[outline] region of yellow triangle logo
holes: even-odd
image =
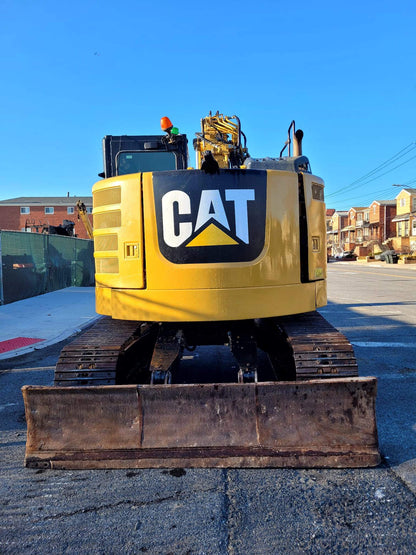
[[[212,223],[189,243],[185,246],[190,247],[209,246],[226,245],[238,245],[238,242],[225,233]]]

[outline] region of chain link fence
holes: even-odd
[[[5,304],[71,286],[94,286],[94,272],[93,241],[64,236],[10,231],[0,231],[0,304]]]

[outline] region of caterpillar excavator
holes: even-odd
[[[323,180],[312,174],[308,158],[302,154],[302,133],[292,121],[283,150],[274,158],[254,158],[249,155],[239,119],[216,113],[203,118],[195,139],[196,169],[188,167],[187,138],[165,117],[161,119],[162,136],[106,136],[103,141],[104,165],[103,179],[93,186],[94,253],[96,269],[96,309],[104,317],[64,348],[56,365],[54,386],[23,386],[28,431],[25,462],[27,467],[75,469],[96,468],[199,467],[373,467],[380,463],[375,416],[376,378],[359,378],[352,344],[316,311],[326,304],[326,236]]]

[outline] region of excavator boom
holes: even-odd
[[[78,213],[78,217],[82,222],[84,226],[88,236],[91,239],[93,239],[93,229],[87,213],[87,209],[85,205],[82,201],[78,200],[76,205],[77,207]]]

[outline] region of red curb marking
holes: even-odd
[[[34,344],[39,342],[44,341],[44,339],[36,338],[19,337],[0,342],[0,353],[2,353],[17,349]]]

